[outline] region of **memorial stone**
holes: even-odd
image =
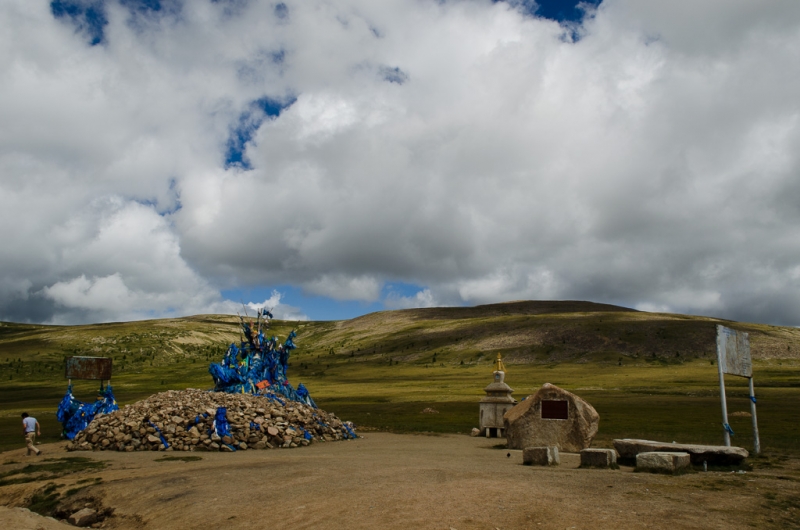
[[[599,428],[599,415],[591,405],[579,397],[554,385],[546,383],[534,395],[530,396],[505,413],[504,422],[508,447],[514,449],[523,449],[527,447],[556,446],[561,452],[578,452],[590,446]]]

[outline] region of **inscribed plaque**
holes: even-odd
[[[569,419],[568,414],[568,401],[564,400],[542,400],[541,405],[541,419],[552,419],[565,420]]]

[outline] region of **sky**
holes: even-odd
[[[646,310],[693,314],[782,325],[800,326],[800,2],[777,0],[608,0],[587,2],[515,0],[64,0],[0,2],[0,321],[61,324],[119,321],[272,308],[276,318],[321,320],[349,318],[377,310],[439,306],[466,306],[515,300],[589,300]]]

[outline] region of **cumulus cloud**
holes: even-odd
[[[403,296],[396,293],[391,293],[386,297],[385,304],[387,308],[392,309],[425,308],[439,306],[430,289],[424,289],[419,291],[412,296]]]
[[[711,0],[663,3],[605,0],[577,26],[533,16],[534,2],[351,0],[268,3],[211,1],[146,3],[99,1],[58,3],[85,6],[72,17],[43,2],[6,3],[0,9],[0,215],[4,228],[0,261],[0,319],[62,322],[138,318],[231,308],[220,291],[243,286],[295,285],[309,294],[341,300],[382,301],[386,307],[472,304],[525,298],[582,299],[766,322],[800,324],[800,209],[800,79],[795,73],[800,53],[800,7],[791,2]],[[387,281],[419,285],[415,296],[385,295]],[[286,308],[286,315],[305,316],[305,308]]]
[[[318,279],[306,282],[305,287],[310,294],[324,296],[339,300],[375,301],[380,297],[381,283],[375,278],[367,276],[353,277],[347,275],[341,274],[339,275],[324,275]]]
[[[265,309],[271,313],[274,318],[282,320],[305,321],[310,319],[299,308],[282,303],[281,304],[282,294],[274,289],[269,298],[260,303],[248,302],[246,305],[251,312],[256,314],[260,311]],[[225,309],[218,312],[226,313],[230,313],[234,312],[232,307],[225,307]],[[225,301],[224,304],[228,306],[233,302]],[[244,311],[247,315],[251,314]]]

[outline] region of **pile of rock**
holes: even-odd
[[[277,400],[260,396],[211,392],[193,389],[170,391],[160,393],[109,414],[97,416],[67,447],[70,451],[91,450],[143,451],[227,451],[308,445],[315,441],[334,441],[355,437],[352,424],[344,423],[333,414],[296,402],[286,401],[285,405]],[[231,435],[219,437],[212,428],[217,407],[225,407]]]

